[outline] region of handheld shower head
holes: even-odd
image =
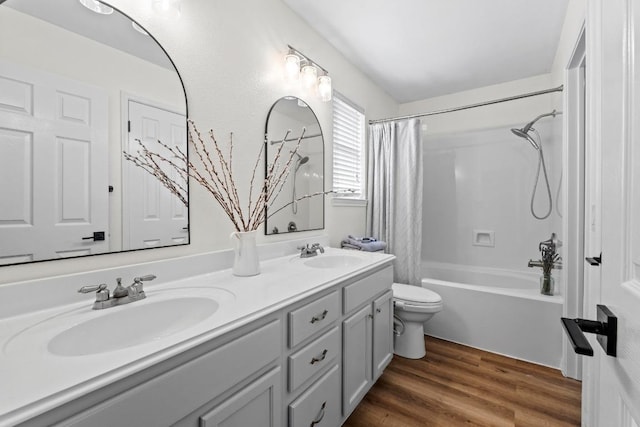
[[[292,153],[295,154],[297,156],[295,168],[294,172],[297,172],[300,167],[305,164],[309,161],[309,157],[307,156],[302,156],[298,153],[296,152]]]
[[[539,150],[540,147],[528,133],[528,129],[526,132],[524,128],[522,129],[512,128],[511,130],[513,134],[517,136],[525,139],[531,144],[534,149]]]
[[[299,165],[301,165],[305,164],[309,161],[309,157],[307,156],[305,156],[303,157],[296,153],[299,157]]]

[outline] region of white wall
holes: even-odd
[[[397,114],[397,104],[279,0],[183,0],[182,15],[177,21],[162,21],[155,17],[150,9],[150,2],[145,0],[111,0],[111,4],[141,23],[165,48],[174,61],[185,83],[190,115],[202,130],[213,128],[219,140],[226,140],[228,133],[233,131],[235,144],[240,154],[235,161],[239,176],[249,176],[260,146],[263,142],[264,122],[270,106],[283,95],[296,95],[305,100],[317,114],[325,136],[326,146],[325,171],[326,189],[331,187],[331,105],[302,93],[300,89],[287,87],[282,78],[282,62],[288,43],[296,47],[330,71],[335,89],[365,108],[368,119]],[[69,260],[3,267],[0,284],[76,271],[82,271],[230,248],[229,236],[232,228],[222,211],[202,188],[191,186],[191,246],[158,249]],[[333,244],[338,244],[342,236],[349,233],[364,233],[365,208],[334,207],[326,202],[326,230]],[[292,238],[288,236],[260,236],[259,243],[278,241]],[[321,232],[295,233],[295,238],[319,236]],[[240,187],[244,193],[248,184]]]
[[[537,243],[548,238],[552,230],[562,237],[562,220],[555,208],[549,219],[542,221],[534,220],[528,210],[537,161],[535,153],[527,143],[510,134],[509,128],[522,126],[540,114],[562,109],[563,94],[555,93],[451,113],[423,118],[423,137],[425,141],[425,191],[423,258],[438,261],[514,269],[525,269],[528,258],[538,258]],[[565,69],[584,21],[586,0],[570,0],[551,72],[543,75],[400,105],[399,110],[401,115],[415,114],[476,103],[559,86],[564,83]],[[562,172],[562,120],[560,115],[557,119],[545,118],[535,126],[541,133],[550,177],[553,200],[555,205],[558,181]],[[473,228],[495,231],[496,246],[492,248],[471,245]],[[544,207],[544,188],[538,188],[537,212]]]
[[[561,219],[555,210],[547,220],[534,220],[529,211],[531,193],[535,179],[538,158],[537,153],[527,142],[511,133],[510,128],[520,128],[540,114],[548,113],[554,109],[555,102],[552,94],[534,97],[423,118],[424,161],[423,260],[518,270],[527,270],[527,260],[539,258],[538,243],[549,238],[552,231],[560,234]],[[548,74],[401,105],[400,114],[413,114],[471,104],[551,88],[552,76]],[[561,127],[554,122],[561,123],[559,118],[544,118],[534,126],[541,134],[554,203],[561,167]],[[473,229],[492,231],[495,237],[495,246],[491,247],[473,245]],[[546,189],[542,180],[538,184],[535,207],[538,215],[547,209]]]

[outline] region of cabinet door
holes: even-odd
[[[366,393],[372,383],[372,345],[371,341],[372,335],[372,306],[370,303],[343,322],[343,415],[347,416],[355,407]]]
[[[281,427],[281,379],[280,368],[275,368],[246,387],[200,418],[200,427]]]
[[[393,292],[389,291],[377,299],[373,303],[373,379],[377,380],[391,360],[393,356]]]

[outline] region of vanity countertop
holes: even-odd
[[[359,274],[391,263],[395,256],[378,253],[370,253],[327,248],[326,253],[314,258],[302,259],[296,255],[290,255],[261,262],[261,274],[253,277],[234,277],[228,269],[146,287],[147,299],[127,305],[101,310],[92,310],[92,306],[85,301],[14,316],[0,320],[0,378],[3,385],[0,389],[0,426],[15,425],[183,352]],[[219,303],[219,309],[205,320],[166,336],[161,336],[148,342],[112,351],[78,356],[62,356],[51,353],[47,348],[51,337],[74,326],[69,319],[76,322],[90,320],[121,310],[134,311],[138,307],[163,300],[170,302],[172,298],[195,298],[212,294]],[[334,257],[358,258],[362,262],[346,263],[326,268],[317,268],[306,265],[306,260]],[[138,322],[146,322],[142,315]]]

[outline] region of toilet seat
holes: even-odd
[[[437,293],[422,287],[396,283],[392,283],[394,306],[407,311],[429,313],[440,311],[443,307],[442,298]]]
[[[393,297],[396,301],[400,301],[408,305],[415,306],[442,305],[442,298],[437,293],[422,287],[396,283],[392,283]]]

